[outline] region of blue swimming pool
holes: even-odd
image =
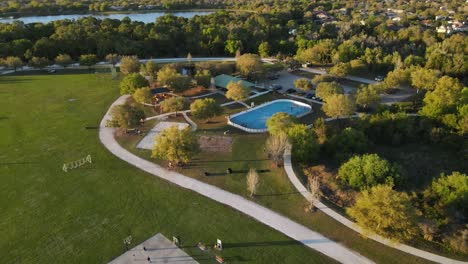
[[[294,116],[299,117],[311,112],[311,106],[297,101],[284,99],[280,99],[259,106],[230,116],[228,123],[233,126],[246,131],[251,132],[266,132],[266,122],[270,117],[276,113],[280,112],[284,112]]]

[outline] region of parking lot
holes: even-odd
[[[295,80],[300,79],[307,79],[312,80],[309,78],[303,77],[290,73],[286,71],[281,71],[279,74],[279,78],[275,80],[268,80],[264,81],[265,87],[269,87],[274,84],[279,85],[283,87],[282,92],[283,92],[290,88],[295,89],[294,82]],[[352,92],[357,88],[346,85],[341,84],[345,91],[345,93],[350,93]]]

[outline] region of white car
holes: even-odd
[[[373,79],[378,82],[384,81],[382,80],[385,79],[381,76],[377,76]]]

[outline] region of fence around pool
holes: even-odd
[[[253,111],[257,111],[269,105],[274,104],[280,102],[287,102],[291,103],[291,108],[299,106],[307,109],[307,111],[305,111],[297,115],[295,115],[291,113],[287,113],[287,114],[291,114],[297,117],[298,118],[302,117],[312,112],[312,107],[309,105],[298,101],[287,99],[278,99],[273,101],[267,102],[257,106],[235,114],[231,115],[227,117],[227,123],[230,125],[246,132],[253,133],[265,133],[267,132],[267,128],[251,128],[241,124],[235,123],[237,122],[232,121],[233,118],[241,116]],[[274,114],[280,112],[284,112],[282,111],[278,111],[274,113],[270,116],[270,117]]]

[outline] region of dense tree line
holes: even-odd
[[[107,54],[136,55],[142,58],[157,57],[185,57],[189,52],[194,56],[216,56],[233,55],[239,53],[259,53],[262,57],[271,56],[296,56],[299,60],[316,64],[337,64],[330,73],[339,77],[349,73],[362,71],[385,72],[404,67],[419,66],[457,77],[465,77],[468,73],[468,38],[462,34],[455,34],[447,38],[436,33],[434,29],[422,27],[417,19],[399,22],[398,27],[389,27],[386,19],[371,12],[365,17],[360,17],[358,10],[354,8],[352,13],[338,18],[334,23],[318,23],[314,11],[319,10],[332,10],[326,3],[307,4],[301,1],[294,7],[289,2],[281,9],[276,5],[261,12],[235,12],[219,11],[210,15],[194,17],[190,19],[168,15],[159,18],[153,23],[134,22],[127,18],[120,21],[108,19],[100,20],[90,17],[73,21],[65,20],[42,24],[25,25],[20,22],[9,24],[0,24],[0,57],[14,56],[28,62],[34,57],[45,58],[52,62],[59,54],[66,54],[77,60],[83,54],[94,54],[100,59],[104,59]],[[346,6],[336,3],[333,8]]]

